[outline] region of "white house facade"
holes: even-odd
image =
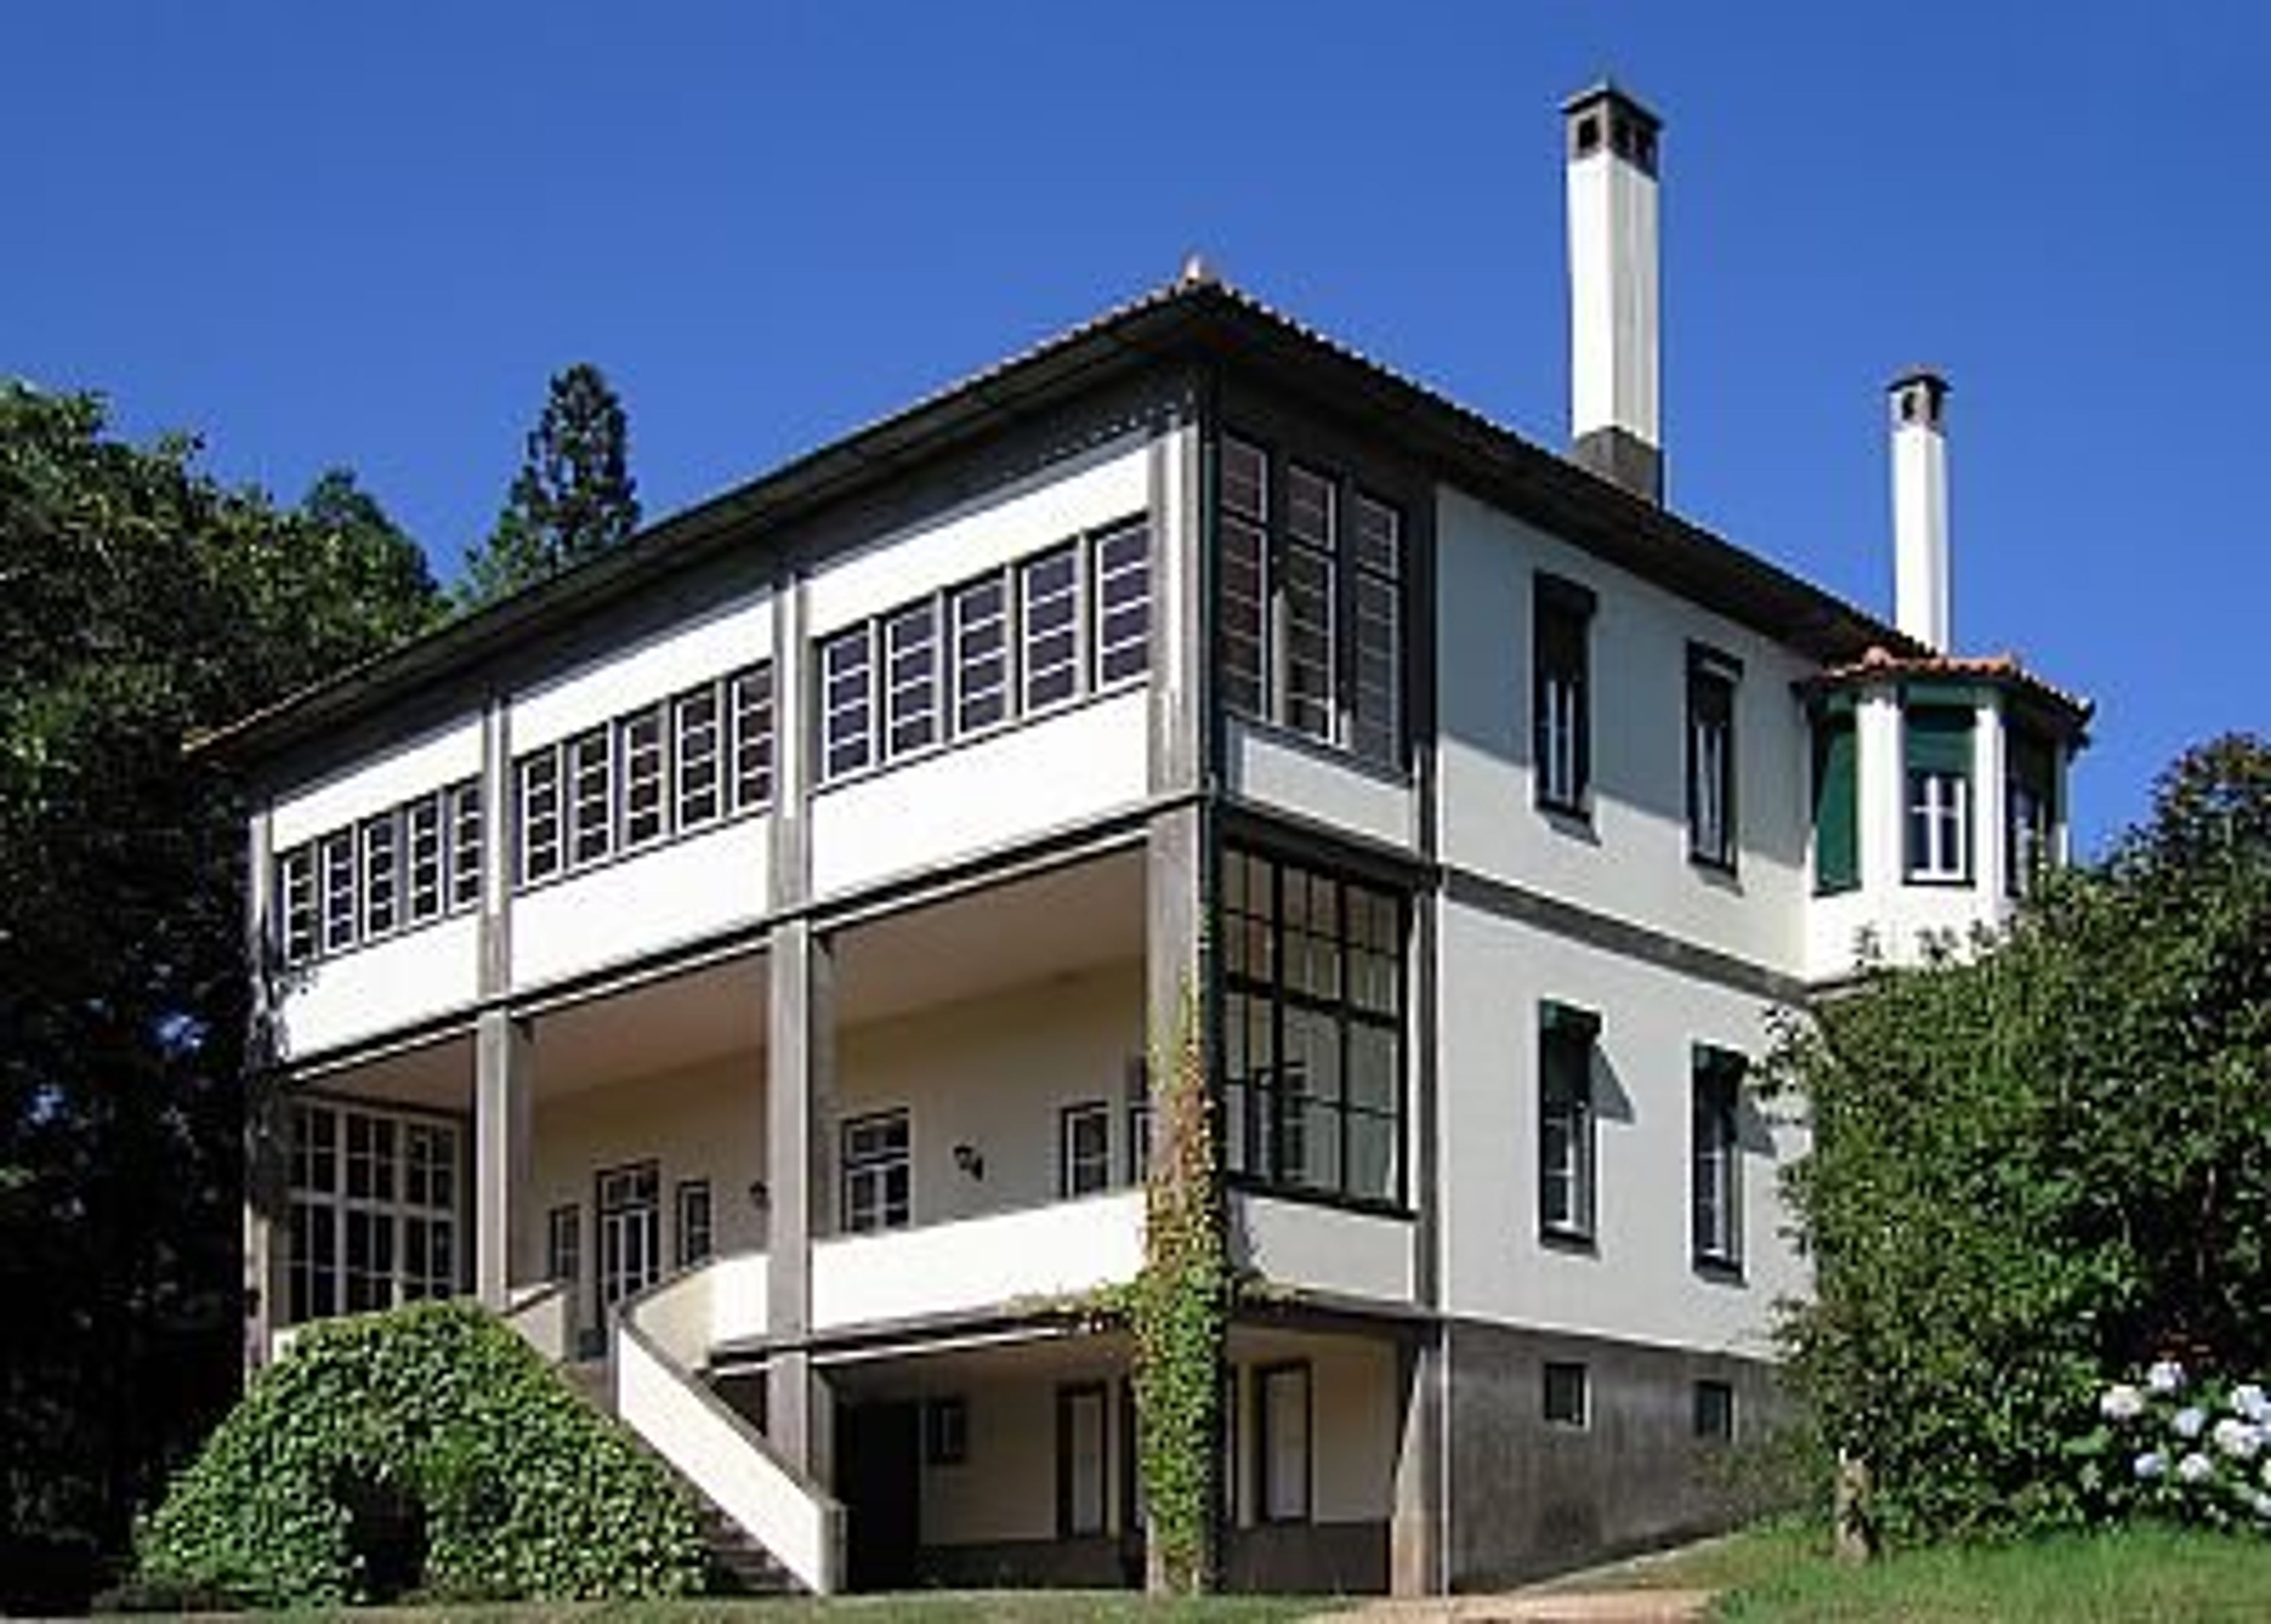
[[[1888,626],[1668,512],[1655,418],[1655,120],[1612,88],[1567,107],[1579,436],[1565,459],[1359,358],[1200,272],[644,533],[628,547],[255,717],[205,744],[254,785],[250,912],[272,1062],[256,1090],[247,1361],[264,1363],[305,1321],[439,1294],[477,1292],[559,1360],[601,1372],[621,1419],[814,1590],[940,1583],[1134,1583],[1143,1566],[1127,1340],[1075,1311],[1140,1264],[1152,1052],[1188,1002],[1200,1012],[1246,1292],[1231,1332],[1224,1523],[1233,1585],[1426,1592],[1478,1586],[1709,1525],[1724,1514],[1713,1459],[1774,1416],[1770,1307],[1807,1281],[1782,1231],[1774,1175],[1803,1141],[1745,1086],[1769,1025],[1880,952],[1900,957],[2000,919],[2062,838],[2065,769],[2088,711],[2008,661],[1947,654],[1943,385],[1922,374],[1895,388],[1897,483],[1938,622]]]

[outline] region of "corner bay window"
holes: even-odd
[[[1600,1018],[1591,1012],[1550,1002],[1541,1006],[1538,1064],[1538,1191],[1540,1231],[1548,1239],[1587,1240],[1593,1233],[1596,1196],[1595,1134],[1591,1071]]]
[[[1229,1172],[1255,1182],[1369,1202],[1400,1203],[1404,1195],[1404,898],[1393,891],[1234,848],[1225,853],[1223,885],[1225,997],[1223,1066]]]
[[[2013,729],[2008,735],[2006,812],[2006,888],[2013,897],[2029,894],[2044,869],[2055,860],[2054,845],[2057,747],[2043,737]]]
[[[1597,601],[1590,588],[1541,572],[1534,580],[1532,642],[1532,734],[1535,793],[1539,806],[1578,816],[1585,815],[1591,764],[1590,736],[1590,624]]]
[[[1913,704],[1904,716],[1907,805],[1906,877],[1913,883],[1960,883],[1969,880],[1970,870],[1972,712],[1967,708]]]
[[[1403,762],[1403,540],[1401,510],[1337,474],[1292,459],[1278,459],[1253,442],[1225,436],[1219,448],[1217,637],[1220,683],[1228,707],[1393,768]]]

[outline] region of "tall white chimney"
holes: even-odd
[[[1945,428],[1947,382],[1935,371],[1920,368],[1901,376],[1889,387],[1895,580],[1895,623],[1900,630],[1937,651],[1949,648],[1952,635],[1947,452]]]
[[[1580,465],[1652,502],[1661,502],[1664,482],[1659,413],[1660,360],[1657,167],[1659,119],[1614,86],[1604,82],[1564,103],[1567,139],[1567,203],[1570,285],[1572,455]]]

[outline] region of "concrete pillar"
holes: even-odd
[[[831,1133],[834,1080],[833,946],[800,916],[774,927],[768,949],[770,983],[767,1093],[769,1233],[768,1253],[768,1335],[782,1350],[768,1359],[768,1435],[785,1457],[809,1472],[826,1452],[819,1438],[812,1375],[802,1345],[811,1332],[813,1240],[832,1228]]]
[[[496,1009],[480,1015],[475,1032],[474,1211],[475,1292],[482,1305],[500,1313],[510,1306],[513,1281],[533,1277],[530,1222],[532,1039],[529,1025]]]
[[[1394,1470],[1390,1531],[1389,1589],[1394,1596],[1425,1596],[1442,1590],[1441,1573],[1444,1536],[1442,1488],[1444,1474],[1441,1448],[1446,1363],[1445,1341],[1440,1329],[1430,1328],[1398,1347],[1396,1365],[1397,1395],[1400,1406],[1399,1439]]]
[[[285,1321],[289,1207],[281,1129],[286,1122],[275,1068],[278,1061],[275,910],[272,827],[264,808],[252,815],[248,827],[248,890],[245,943],[251,992],[245,1058],[244,1178],[242,1274],[243,1367],[247,1378],[268,1363],[274,1332]]]
[[[2000,697],[1989,693],[1977,701],[1973,726],[1974,833],[1973,880],[1982,917],[1989,921],[2002,918],[2009,910],[2007,827],[2007,747]]]
[[[1863,691],[1855,705],[1860,875],[1864,892],[1873,899],[1873,914],[1880,920],[1903,882],[1907,786],[1903,759],[1904,741],[1898,690],[1889,686]]]

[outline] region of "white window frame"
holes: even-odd
[[[1273,1524],[1307,1523],[1314,1515],[1315,1422],[1312,1369],[1306,1360],[1258,1366],[1253,1374],[1255,1389],[1255,1515],[1258,1522]]]
[[[615,850],[616,778],[613,726],[605,724],[579,732],[564,741],[562,750],[567,808],[566,828],[568,866],[572,872],[606,862]]]
[[[883,667],[882,758],[888,762],[928,750],[942,741],[940,605],[934,597],[923,597],[878,617],[877,631]]]
[[[724,816],[725,803],[720,699],[714,682],[681,692],[671,702],[673,749],[672,796],[674,825],[681,833],[714,823]]]
[[[1594,1235],[1597,1207],[1597,1115],[1591,1074],[1597,1038],[1576,1026],[1556,1026],[1542,1032],[1538,1050],[1538,1175],[1539,1228],[1545,1240],[1590,1243]],[[1556,1069],[1563,1065],[1571,1069],[1566,1076]]]
[[[1098,532],[1090,538],[1090,577],[1093,597],[1089,622],[1093,627],[1091,688],[1098,691],[1141,680],[1148,674],[1151,620],[1150,584],[1150,534],[1148,522],[1141,519]]]
[[[1076,703],[1083,695],[1083,553],[1076,542],[1068,542],[1042,550],[1020,561],[1016,567],[1021,714],[1035,715]],[[1037,586],[1044,572],[1062,565],[1065,578],[1061,585]],[[1066,642],[1061,655],[1042,656],[1041,646],[1061,637]],[[1039,625],[1045,613],[1053,619],[1060,605],[1064,617],[1061,624]],[[1042,693],[1042,685],[1054,686],[1061,680],[1062,693]]]
[[[726,681],[726,711],[732,731],[731,778],[733,808],[737,814],[763,810],[772,805],[776,762],[776,717],[772,662],[765,661],[731,674]]]
[[[360,866],[355,831],[351,828],[326,833],[319,843],[321,917],[321,950],[326,954],[352,950],[360,942]]]
[[[1699,1047],[1691,1067],[1690,1191],[1692,1259],[1700,1268],[1719,1271],[1740,1270],[1742,1260],[1742,1197],[1739,1127],[1741,1057],[1724,1051]]]
[[[467,1227],[462,1211],[464,1130],[451,1119],[321,1099],[296,1101],[292,1107],[289,1203],[294,1215],[287,1237],[286,1317],[294,1322],[455,1294],[460,1285]],[[358,1269],[350,1270],[351,1237],[359,1233],[375,1250]],[[325,1124],[321,1148],[309,1141],[308,1129],[317,1121]],[[413,1198],[413,1173],[425,1173],[426,1200]],[[316,1307],[317,1279],[329,1285],[329,1307]],[[439,1154],[414,1158],[412,1146],[422,1143]],[[363,1129],[361,1153],[351,1154],[357,1124]],[[356,1166],[363,1169],[365,1188],[354,1188]],[[435,1199],[433,1174],[443,1174],[439,1197]],[[323,1256],[310,1251],[321,1230]],[[319,1160],[327,1176],[314,1176]]]
[[[401,812],[405,882],[402,909],[405,926],[418,927],[443,917],[448,909],[444,796],[438,791],[406,802]]]
[[[519,883],[525,887],[543,883],[566,871],[564,786],[562,782],[562,753],[558,744],[546,746],[521,756],[516,766]]]
[[[1010,722],[1016,714],[1016,640],[1012,623],[1013,585],[1009,571],[1000,569],[957,585],[948,595],[951,660],[950,729],[957,738],[975,735]],[[977,601],[987,595],[992,599],[990,608],[977,607]]]
[[[1105,1100],[1089,1100],[1063,1106],[1060,1113],[1059,1152],[1059,1195],[1061,1199],[1075,1199],[1107,1190],[1113,1186],[1110,1105]],[[1093,1144],[1083,1143],[1088,1135],[1094,1135]]]
[[[1970,781],[1969,773],[1946,770],[1912,769],[1908,773],[1907,879],[1929,883],[1963,883],[1970,877]]]
[[[304,844],[279,854],[275,864],[275,898],[278,922],[277,942],[280,957],[286,965],[303,965],[317,957],[320,939],[320,920],[316,883],[316,860],[313,844]]]
[[[674,1264],[681,1270],[712,1258],[716,1251],[712,1186],[708,1177],[679,1180],[674,1188]]]
[[[893,1107],[844,1120],[839,1131],[842,1227],[845,1233],[866,1233],[909,1227],[913,1218],[912,1114],[904,1107]]]
[[[874,622],[866,621],[819,638],[816,643],[820,719],[819,780],[824,784],[852,777],[872,767],[878,758],[877,666]]]
[[[616,756],[621,774],[622,848],[626,853],[659,844],[670,838],[670,777],[667,768],[668,712],[666,704],[658,703],[622,715],[614,721]]]
[[[479,779],[464,779],[448,791],[450,813],[449,911],[452,913],[479,907],[482,902],[485,853],[482,787]]]

